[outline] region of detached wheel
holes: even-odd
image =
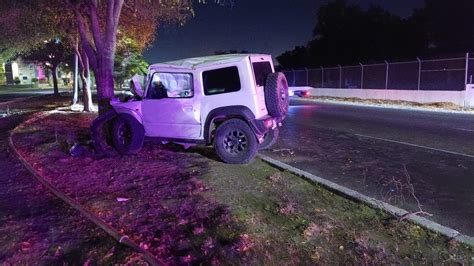
[[[135,154],[140,151],[143,145],[144,141],[144,134],[145,132],[143,127],[133,116],[125,114],[120,114],[117,118],[114,123],[113,127],[112,132],[113,143],[115,148],[120,154],[124,155],[128,155]]]
[[[269,148],[273,146],[276,142],[278,138],[279,134],[279,129],[277,126],[275,129],[271,130],[264,136],[264,140],[260,145],[259,149],[262,150],[268,149]]]
[[[214,143],[214,147],[218,156],[226,163],[235,164],[245,164],[250,162],[255,156],[258,150],[259,145],[255,134],[248,124],[242,120],[238,119],[232,119],[225,122],[217,128]]]

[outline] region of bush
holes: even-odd
[[[17,85],[21,83],[21,82],[19,78],[20,77],[15,77],[14,80],[14,84]]]

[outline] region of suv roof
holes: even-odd
[[[270,55],[258,54],[227,54],[223,55],[218,55],[201,57],[189,58],[180,60],[172,61],[150,65],[150,69],[165,68],[188,69],[194,70],[198,68],[212,66],[222,64],[239,62],[243,60],[247,59],[252,56],[256,56],[269,57],[270,59]]]

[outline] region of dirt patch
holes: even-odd
[[[39,184],[12,154],[8,146],[9,131],[29,116],[33,111],[41,109],[48,105],[54,108],[69,102],[69,97],[53,97],[47,96],[28,100],[27,102],[16,102],[7,106],[0,106],[0,110],[4,110],[7,115],[0,119],[0,168],[2,172],[0,179],[0,265],[27,265],[31,264],[48,265],[76,264],[80,262],[95,264],[117,264],[132,263],[141,256],[132,252],[129,248],[122,246],[95,225],[83,217],[76,211],[55,197]]]
[[[46,118],[21,128],[13,138],[23,156],[53,184],[156,256],[168,264],[186,263],[225,264],[245,263],[254,264],[336,264],[437,263],[456,262],[469,264],[474,262],[474,249],[461,245],[454,245],[445,238],[408,223],[400,222],[385,214],[337,195],[287,172],[282,172],[257,159],[249,165],[227,165],[216,161],[212,149],[196,148],[186,151],[174,145],[161,145],[148,141],[142,151],[134,156],[98,158],[91,156],[72,157],[68,154],[72,146],[78,143],[86,146],[89,140],[88,126],[94,115],[71,113],[55,113]]]
[[[221,232],[238,232],[238,228],[232,222],[225,206],[202,197],[201,192],[207,189],[205,185],[197,179],[198,175],[206,171],[207,165],[205,158],[196,153],[186,153],[173,145],[164,146],[147,142],[143,150],[138,155],[123,157],[118,155],[101,159],[85,156],[73,158],[69,154],[71,148],[79,143],[87,149],[89,126],[96,114],[64,113],[52,113],[46,118],[28,125],[17,131],[14,140],[21,155],[33,163],[34,167],[54,185],[111,225],[166,263],[191,263],[208,262],[222,258],[234,253],[234,246],[239,240],[235,234],[227,235]],[[89,151],[83,154],[93,154]]]
[[[438,110],[437,109],[443,110],[460,111],[474,111],[474,109],[466,109],[453,103],[445,102],[426,103],[424,104],[415,102],[396,100],[387,100],[373,99],[351,98],[330,97],[326,96],[310,96],[306,98],[322,101],[339,102],[362,104],[380,106],[388,106],[409,107]]]

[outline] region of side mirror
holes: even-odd
[[[131,81],[130,88],[134,94],[138,95],[139,97],[143,97],[144,95],[144,91],[142,86],[144,78],[145,77],[138,75],[134,75],[136,76],[133,76]]]

